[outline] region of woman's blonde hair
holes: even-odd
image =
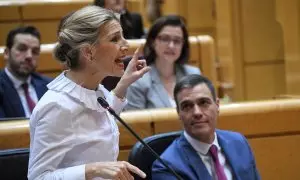
[[[54,54],[55,58],[64,63],[71,69],[76,68],[79,66],[80,49],[86,45],[91,45],[96,42],[99,35],[99,31],[101,26],[105,23],[111,20],[115,20],[119,21],[118,17],[112,11],[96,6],[87,6],[83,8],[69,14],[62,19],[58,28],[57,34],[58,36],[58,43],[54,50]]]

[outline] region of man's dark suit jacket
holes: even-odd
[[[218,130],[216,131],[217,135],[219,144],[232,170],[233,179],[238,180],[259,180],[260,177],[256,168],[255,160],[251,150],[244,136],[238,133],[228,131]],[[213,180],[209,173],[206,167],[197,153],[194,149],[182,134],[182,135],[173,142],[161,156],[171,168],[172,168],[185,180]],[[152,180],[176,180],[176,178],[170,173],[166,169],[160,162],[156,160],[153,164],[152,169]]]
[[[12,81],[9,78],[5,72],[4,70],[0,72],[0,118],[24,117],[25,117],[25,113],[22,105],[21,100],[14,86]],[[51,81],[51,79],[40,75],[36,73],[31,74],[32,80],[32,84],[34,87],[37,94],[38,99],[40,99],[48,89],[46,85]]]

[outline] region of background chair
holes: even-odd
[[[139,168],[147,174],[147,179],[151,180],[152,179],[151,172],[151,168],[153,163],[156,159],[146,147],[139,142],[133,146],[133,147],[129,155],[129,157],[128,161]],[[172,132],[161,134],[159,134],[145,138],[144,140],[157,154],[161,155],[164,151],[173,141],[175,139],[181,135],[182,131],[178,131],[176,132]],[[137,176],[135,176],[135,180],[143,180],[143,179]]]
[[[15,149],[1,150],[0,153],[0,175],[1,179],[10,180],[27,180],[28,165],[29,155],[29,148],[25,148],[23,149]]]

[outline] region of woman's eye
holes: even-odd
[[[111,40],[111,42],[118,42],[119,38],[117,37],[113,37]]]

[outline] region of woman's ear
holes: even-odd
[[[91,45],[86,45],[88,46],[84,46],[81,50],[82,55],[86,60],[91,61],[94,59],[94,55],[93,51],[94,51]]]

